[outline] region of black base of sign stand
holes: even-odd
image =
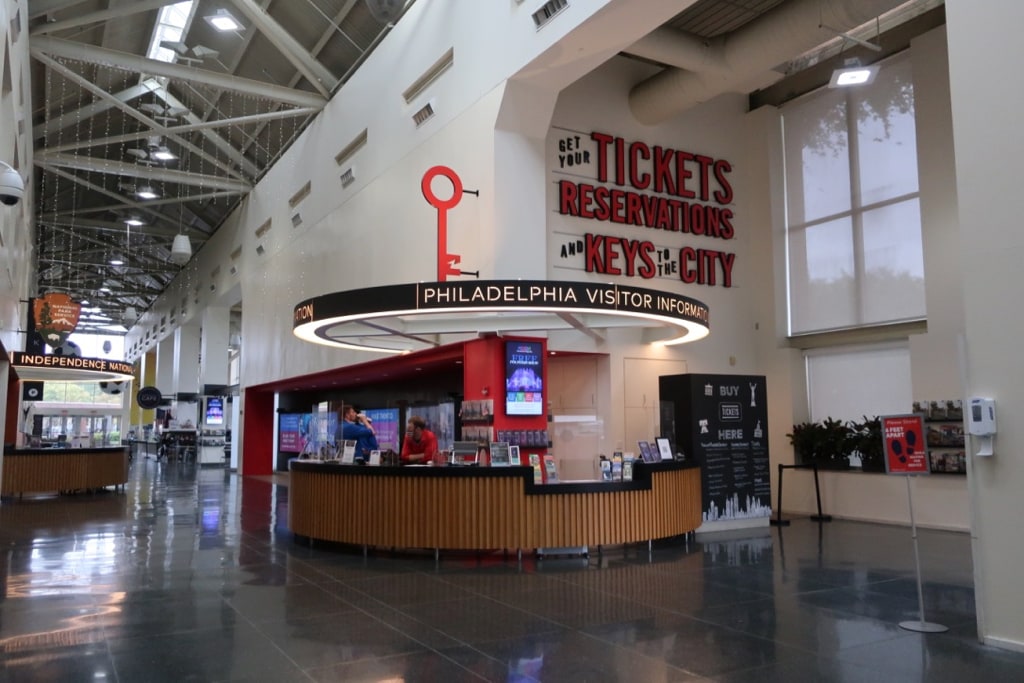
[[[819,481],[818,474],[818,467],[816,463],[808,465],[797,464],[791,465],[785,465],[780,463],[778,466],[779,471],[778,480],[777,505],[776,517],[769,520],[769,523],[774,526],[788,526],[791,521],[782,519],[782,495],[783,475],[784,469],[813,469],[817,508],[817,514],[809,516],[812,521],[825,522],[831,522],[833,517],[822,513]]]

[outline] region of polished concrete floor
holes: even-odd
[[[949,633],[921,635],[899,628],[900,620],[919,620],[911,537],[907,528],[837,521],[826,525],[798,519],[789,527],[660,546],[611,548],[589,558],[525,558],[447,554],[436,565],[432,554],[394,556],[294,543],[287,530],[287,486],[269,478],[245,478],[189,464],[136,460],[126,492],[4,501],[1,506],[0,681],[175,681],[404,681],[855,681],[1024,681],[1024,656],[977,643],[967,534],[921,531],[926,620],[949,626]]]

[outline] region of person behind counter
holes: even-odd
[[[379,448],[372,425],[372,420],[364,414],[358,413],[354,405],[346,405],[344,409],[340,440],[356,440],[355,457],[368,462],[370,456],[370,452]]]
[[[400,457],[402,464],[424,464],[432,462],[437,453],[438,445],[436,436],[426,428],[426,421],[420,416],[411,416],[408,422]]]

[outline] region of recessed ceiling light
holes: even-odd
[[[150,186],[144,186],[137,189],[135,192],[136,197],[147,200],[150,199],[155,199],[159,197],[159,194]]]
[[[151,153],[152,158],[161,161],[167,161],[179,158],[166,147],[161,147]]]
[[[111,289],[107,287],[101,287],[98,291],[101,293],[111,293]]]
[[[857,58],[846,60],[844,67],[835,69],[833,73],[828,87],[832,88],[868,85],[872,83],[879,72],[880,64],[874,64],[867,66],[863,66]]]
[[[125,265],[123,260],[118,258],[114,258],[109,261],[110,265],[117,266]]]
[[[130,226],[141,226],[146,224],[141,218],[134,216],[130,216],[125,218],[123,222]]]
[[[242,25],[228,10],[221,8],[215,14],[203,17],[209,23],[217,30],[223,32],[240,30]]]

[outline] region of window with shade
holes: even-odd
[[[908,344],[904,342],[825,348],[805,351],[808,398],[811,420],[819,422],[829,418],[848,421],[881,415],[908,413],[912,408],[910,358]]]
[[[786,105],[782,111],[786,192],[786,236],[789,336],[923,320],[926,314],[913,89],[909,58],[898,56],[885,62],[873,85],[821,90]]]

